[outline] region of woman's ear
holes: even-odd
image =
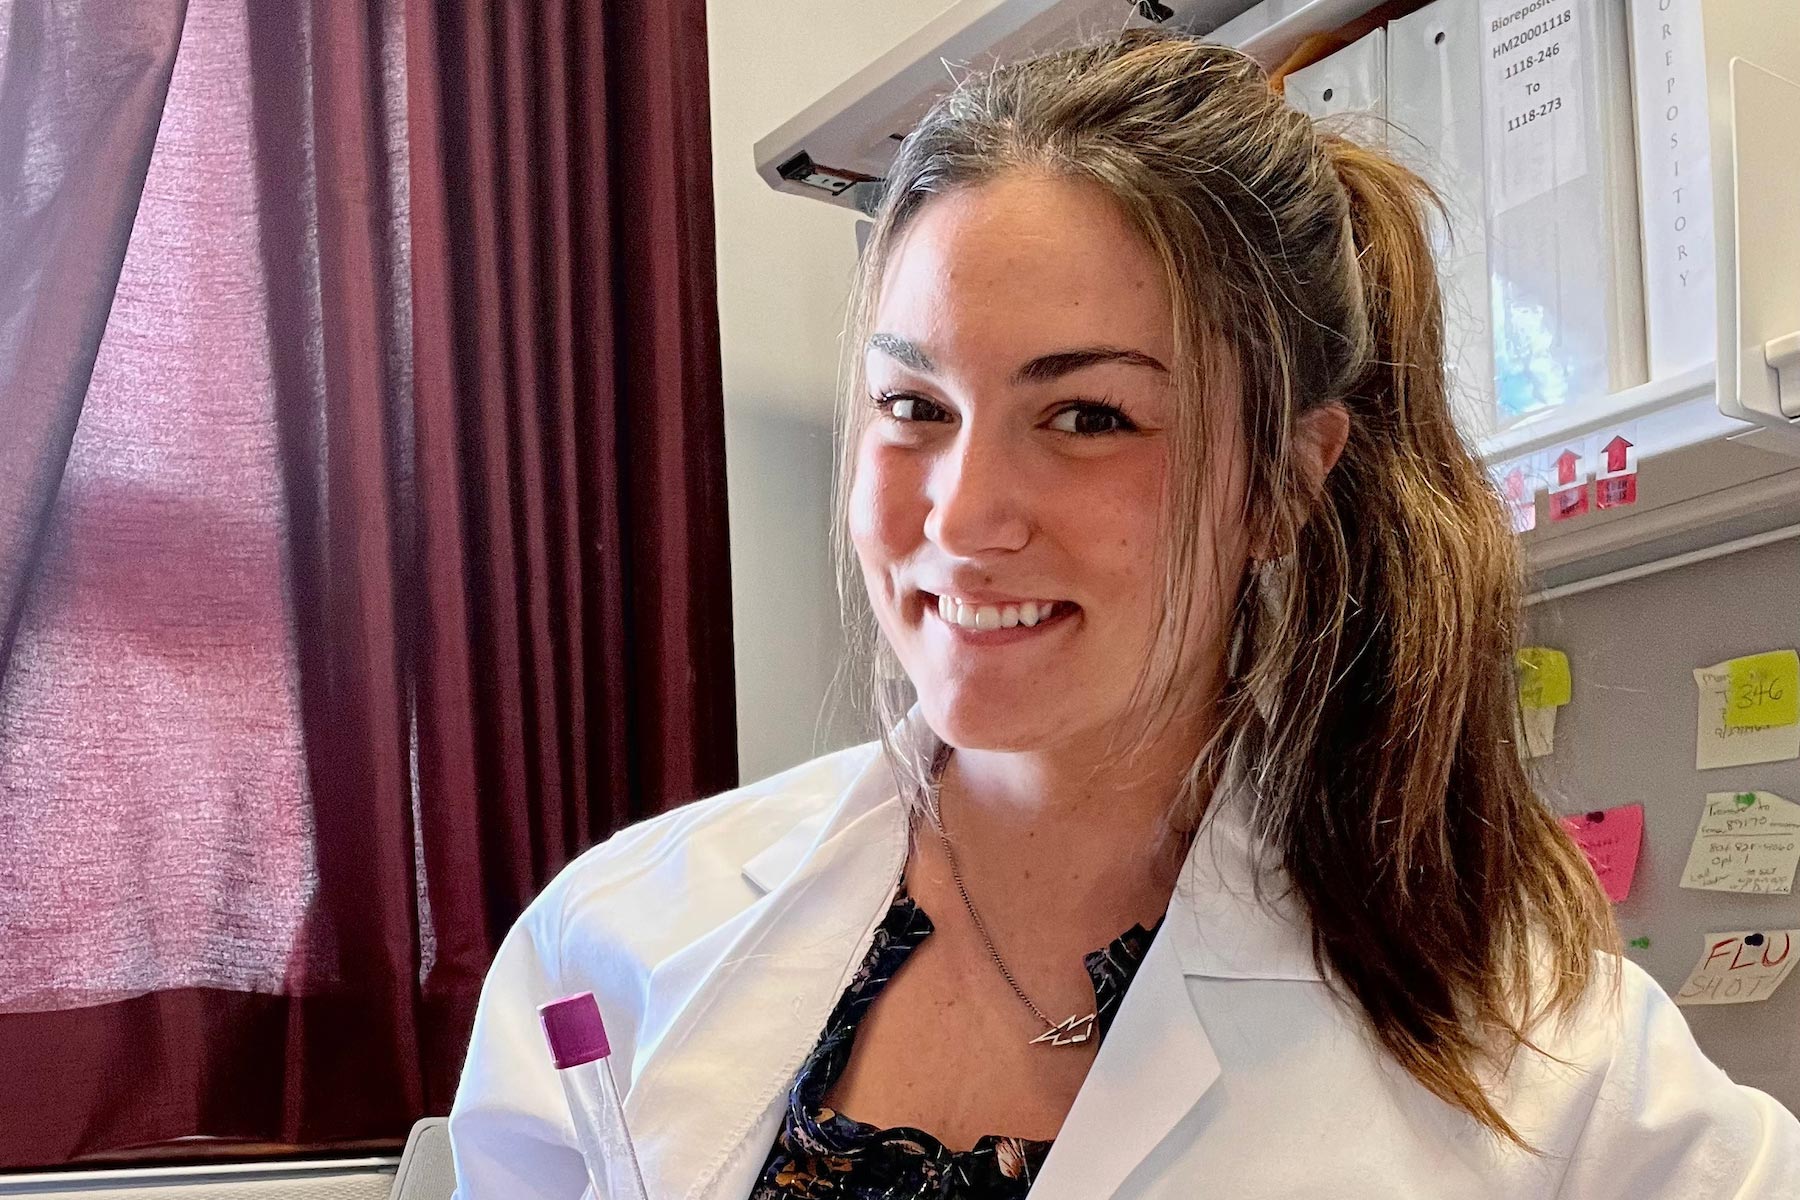
[[[1322,491],[1325,479],[1340,457],[1347,443],[1351,428],[1351,418],[1346,406],[1335,402],[1316,407],[1301,415],[1296,422],[1294,445],[1295,457],[1308,496],[1315,501]],[[1281,556],[1270,543],[1271,533],[1264,532],[1253,536],[1249,546],[1249,556],[1253,564],[1264,563]]]
[[[1321,492],[1326,477],[1339,459],[1347,443],[1351,428],[1351,418],[1346,406],[1334,402],[1315,407],[1299,417],[1296,430],[1296,449],[1300,467],[1305,474],[1309,492],[1316,496]]]

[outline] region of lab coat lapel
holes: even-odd
[[[822,1029],[898,881],[907,845],[906,814],[883,758],[876,756],[806,850],[783,849],[791,872],[738,923],[723,945],[699,945],[659,968],[650,981],[647,1008],[674,1012],[665,1030],[645,1055],[624,1103],[653,1200],[747,1195],[774,1133],[786,1088]]]
[[[1196,1104],[1220,1073],[1218,1060],[1191,1000],[1181,965],[1170,939],[1159,931],[1128,989],[1086,1080],[1080,1089],[1030,1195],[1032,1200],[1100,1200],[1112,1196],[1127,1176]]]
[[[1241,798],[1220,794],[1195,839],[1163,923],[1136,974],[1030,1194],[1033,1200],[1102,1200],[1115,1194],[1131,1173],[1191,1111],[1221,1075],[1220,1064],[1189,989],[1188,977],[1318,980],[1306,924],[1281,872],[1253,835]]]

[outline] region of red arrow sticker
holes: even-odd
[[[1594,500],[1595,506],[1601,510],[1633,505],[1637,497],[1636,465],[1633,442],[1622,434],[1616,434],[1605,443],[1600,452],[1604,459],[1604,471],[1596,478]]]
[[[1557,481],[1549,496],[1550,518],[1560,522],[1589,512],[1589,491],[1581,453],[1571,446],[1563,450],[1553,461]]]
[[[1580,456],[1574,449],[1565,449],[1555,461],[1557,472],[1557,480],[1559,487],[1576,484],[1578,477],[1578,469],[1580,462]]]

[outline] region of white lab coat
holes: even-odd
[[[1252,872],[1274,870],[1255,849],[1235,804],[1213,803],[1164,922],[1123,1001],[1030,1196],[1035,1200],[1315,1199],[1793,1200],[1800,1195],[1800,1122],[1765,1093],[1736,1085],[1699,1050],[1669,997],[1634,964],[1622,961],[1621,1006],[1594,997],[1578,1019],[1543,1043],[1566,1067],[1524,1050],[1494,1095],[1503,1112],[1546,1156],[1537,1159],[1499,1143],[1380,1054],[1355,1014],[1333,1000],[1312,961],[1304,925],[1291,904],[1250,897]],[[585,989],[599,996],[651,1200],[744,1200],[777,1134],[787,1090],[889,906],[908,848],[906,814],[885,761],[871,742],[629,828],[571,864],[529,909],[504,943],[486,984],[450,1126],[461,1200],[575,1200],[584,1192],[584,1169],[535,1015],[540,1002]]]

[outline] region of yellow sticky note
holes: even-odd
[[[1729,661],[1729,698],[1725,711],[1725,725],[1729,728],[1753,728],[1786,726],[1800,723],[1800,656],[1792,649],[1742,657]]]
[[[1544,647],[1526,647],[1518,651],[1520,706],[1530,709],[1555,708],[1569,704],[1572,696],[1572,679],[1567,655],[1562,651]]]

